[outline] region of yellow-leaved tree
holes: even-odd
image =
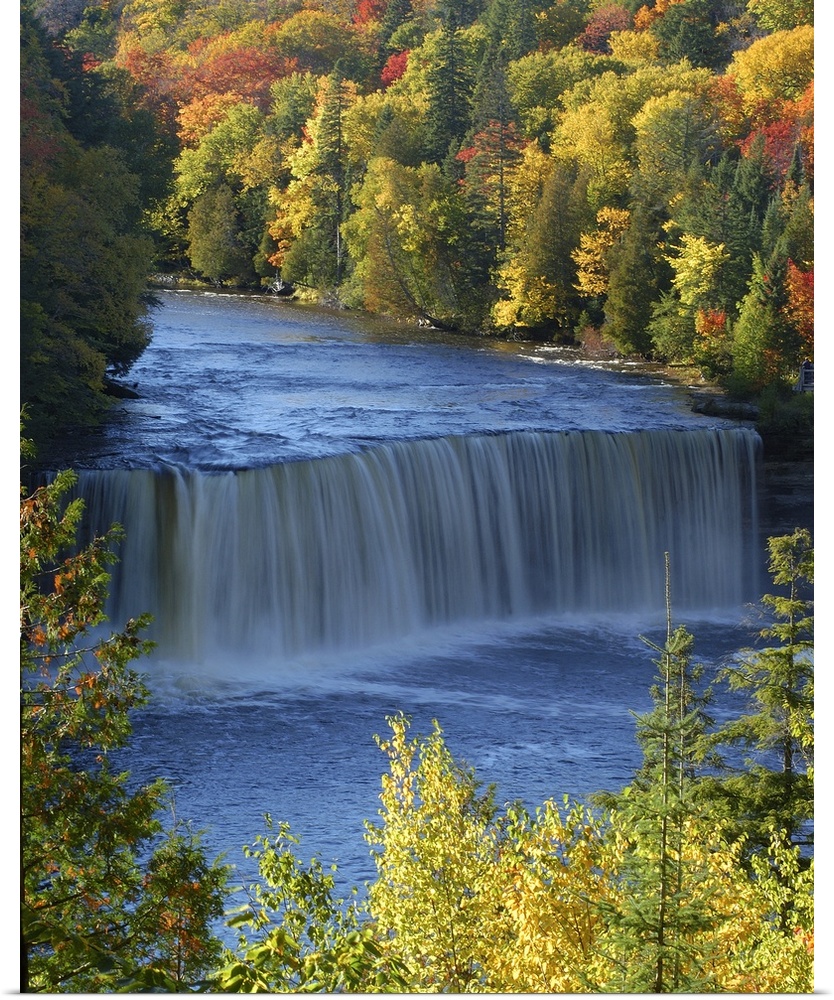
[[[484,992],[574,992],[583,989],[582,972],[592,952],[600,921],[598,905],[610,892],[601,829],[583,806],[560,808],[550,800],[532,815],[517,804],[498,811],[491,788],[480,792],[473,770],[454,761],[436,721],[428,737],[408,739],[409,721],[402,715],[389,719],[392,737],[378,743],[389,759],[389,772],[382,777],[380,824],[368,824],[367,838],[374,849],[379,878],[370,885],[368,903],[379,943],[408,968],[410,988],[419,991]]]

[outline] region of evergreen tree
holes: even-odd
[[[683,0],[683,2],[668,6],[661,17],[656,20],[651,30],[660,42],[662,56],[672,64],[686,58],[693,66],[719,70],[725,66],[730,56],[729,48],[716,31],[718,23],[717,10],[720,5],[714,0]]]
[[[490,0],[481,20],[487,29],[491,46],[501,48],[508,61],[513,61],[537,49],[536,19],[531,0]]]
[[[787,385],[794,381],[801,361],[803,342],[798,329],[789,319],[786,309],[788,295],[786,287],[787,273],[787,260],[775,252],[766,267],[759,255],[754,256],[753,271],[748,292],[742,302],[738,319],[732,326],[733,369],[730,384],[735,391],[743,395],[761,392],[768,385]]]
[[[507,254],[507,259],[498,272],[498,285],[506,297],[495,306],[494,315],[499,326],[527,327],[541,337],[571,340],[581,308],[580,297],[576,290],[576,266],[572,253],[588,220],[586,175],[580,170],[545,157],[546,171],[540,182],[540,193],[531,206],[526,224],[514,226],[515,233]]]
[[[389,56],[397,50],[389,44],[394,33],[414,15],[411,0],[388,0],[382,19],[380,27],[380,59],[383,64]]]
[[[461,40],[461,31],[453,14],[443,23],[440,35],[437,61],[428,69],[427,84],[429,104],[426,119],[427,161],[442,164],[451,148],[456,154],[470,126],[471,120],[471,96],[474,83]]]
[[[668,267],[659,258],[657,247],[660,233],[651,213],[637,205],[632,213],[629,226],[622,238],[610,251],[608,293],[605,305],[605,331],[622,353],[647,355],[651,349],[651,336],[648,328],[652,305],[668,282]]]
[[[757,212],[751,212],[751,207],[740,200],[735,185],[738,162],[737,157],[725,152],[715,165],[693,166],[681,197],[672,209],[674,226],[683,233],[702,238],[727,249],[728,259],[718,273],[712,291],[714,305],[734,316],[738,304],[746,293],[752,264],[752,255],[761,238],[761,222]]]
[[[719,779],[712,782],[709,791],[723,807],[738,831],[746,835],[750,851],[765,854],[774,831],[792,845],[806,847],[813,843],[813,725],[814,691],[812,602],[808,593],[814,579],[812,537],[807,529],[797,528],[792,534],[768,539],[769,567],[773,581],[782,591],[764,596],[762,604],[771,621],[758,634],[767,643],[760,648],[742,651],[721,674],[732,690],[749,697],[750,711],[724,724],[714,738],[718,747],[739,748],[746,754]]]
[[[252,282],[255,278],[252,256],[245,244],[241,227],[241,222],[234,194],[229,186],[224,183],[206,191],[196,199],[188,215],[188,254],[192,265],[201,275],[218,284],[229,281],[242,285]]]
[[[329,78],[326,95],[319,112],[317,135],[318,172],[329,180],[332,195],[333,237],[335,264],[334,278],[337,285],[342,281],[346,255],[340,228],[346,217],[348,182],[347,146],[344,130],[344,116],[352,97],[338,63]]]
[[[517,131],[507,85],[504,59],[500,52],[491,48],[485,57],[476,83],[473,107],[473,123],[471,143],[458,157],[466,160],[465,187],[468,205],[484,232],[486,241],[500,254],[506,247],[508,215],[508,192],[510,176],[514,165],[518,160],[521,141]]]
[[[486,0],[437,0],[435,15],[443,26],[447,26],[455,29],[467,27],[475,22],[483,10]]]
[[[345,127],[345,114],[356,98],[356,86],[344,77],[337,62],[335,70],[320,83],[314,116],[308,121],[306,140],[292,158],[293,180],[286,191],[280,209],[293,238],[282,262],[282,277],[291,282],[305,284],[321,289],[340,285],[344,279],[347,256],[342,234],[349,208],[348,192],[351,181]]]
[[[708,894],[699,889],[707,874],[702,858],[687,858],[688,840],[695,835],[699,813],[695,791],[705,752],[705,734],[709,721],[704,711],[705,697],[696,690],[701,670],[690,665],[693,639],[684,627],[672,627],[668,553],[666,557],[666,639],[663,647],[644,640],[658,655],[658,683],[652,690],[653,710],[637,718],[637,735],[643,751],[643,763],[632,784],[617,796],[607,798],[606,804],[613,805],[611,836],[625,838],[625,851],[618,875],[622,886],[620,897],[600,907],[607,928],[597,947],[612,962],[613,979],[596,985],[603,990],[630,993],[702,992],[715,987],[708,969],[712,948],[702,937],[712,924]]]

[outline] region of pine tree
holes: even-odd
[[[535,50],[537,46],[536,17],[530,0],[490,0],[484,13],[482,20],[489,33],[491,46],[501,46],[508,61],[513,61]]]
[[[333,232],[335,263],[335,279],[337,286],[342,281],[345,259],[345,252],[341,232],[341,226],[345,219],[348,182],[347,157],[347,146],[344,134],[344,115],[350,103],[349,93],[338,63],[330,76],[325,99],[321,105],[318,124],[317,141],[319,164],[319,172],[330,180],[333,200]]]
[[[472,75],[467,65],[457,18],[453,11],[442,25],[437,60],[430,68],[427,74],[429,104],[426,123],[427,139],[427,161],[441,164],[452,146],[456,153],[470,126],[471,118],[471,97],[473,85]]]
[[[347,143],[344,130],[344,115],[356,97],[356,85],[346,79],[338,62],[333,72],[320,83],[315,112],[307,122],[307,139],[292,157],[293,178],[279,207],[279,226],[292,232],[292,240],[281,265],[282,277],[290,282],[307,284],[321,289],[341,284],[345,276],[347,257],[342,231],[349,207],[348,191],[351,183]]]
[[[622,353],[647,355],[651,348],[651,336],[648,328],[652,305],[662,290],[662,280],[669,268],[659,258],[656,248],[658,241],[657,225],[651,214],[637,205],[631,216],[630,224],[620,242],[611,249],[609,257],[610,270],[607,300],[605,306],[605,331]]]
[[[411,0],[388,0],[380,27],[380,56],[382,64],[393,53],[397,50],[389,45],[389,41],[399,27],[405,23],[414,15]]]
[[[708,694],[696,691],[701,669],[691,665],[693,638],[685,628],[672,626],[668,553],[666,557],[666,638],[663,647],[643,639],[658,655],[658,683],[652,690],[653,710],[637,718],[638,738],[643,750],[643,763],[632,784],[617,796],[604,798],[605,805],[613,806],[611,836],[625,843],[619,874],[621,893],[617,900],[602,905],[607,930],[598,947],[611,963],[611,978],[596,987],[625,993],[701,992],[713,987],[709,970],[710,946],[704,935],[711,925],[709,891],[700,891],[707,874],[697,853],[691,861],[688,855],[690,841],[697,839],[700,816],[695,791],[706,748],[705,735],[710,721],[704,712]]]
[[[781,593],[765,595],[761,604],[771,620],[758,634],[767,642],[762,648],[743,651],[721,674],[732,690],[750,697],[750,711],[723,725],[714,739],[720,748],[739,748],[748,755],[711,784],[710,790],[740,831],[747,835],[749,851],[765,853],[773,831],[780,832],[789,844],[808,848],[813,842],[813,723],[814,691],[812,602],[807,593],[813,582],[813,551],[810,531],[798,527],[792,534],[768,539],[769,567],[774,584],[782,588]]]

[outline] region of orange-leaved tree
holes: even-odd
[[[148,616],[131,619],[121,632],[101,633],[115,530],[76,550],[75,537],[84,506],[79,499],[66,502],[76,477],[65,471],[48,484],[30,492],[22,488],[20,509],[21,797],[21,989],[25,992],[110,992],[122,987],[177,989],[195,984],[214,964],[220,949],[210,925],[222,912],[226,872],[219,864],[208,862],[197,837],[178,824],[165,833],[157,815],[168,797],[166,785],[159,780],[131,791],[127,775],[111,768],[111,753],[126,744],[132,731],[128,712],[144,703],[148,691],[131,663],[151,646],[142,636]]]

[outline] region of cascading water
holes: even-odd
[[[747,429],[659,430],[632,432],[517,432],[394,442],[355,453],[244,470],[213,473],[177,469],[85,471],[77,487],[87,504],[89,528],[99,533],[116,521],[127,529],[111,588],[111,621],[150,610],[161,654],[193,661],[218,650],[253,651],[281,659],[320,650],[356,650],[446,623],[522,617],[544,613],[629,613],[657,609],[664,592],[664,552],[670,552],[676,612],[734,607],[756,595],[755,482],[759,437]]]

